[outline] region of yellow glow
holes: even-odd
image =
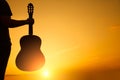
[[[47,69],[43,69],[39,71],[35,74],[40,76],[36,77],[39,79],[40,78],[43,80],[50,80],[52,76],[51,77],[51,72]]]
[[[42,73],[44,77],[49,77],[49,71],[48,70],[44,70],[46,71],[42,71],[44,72]]]
[[[118,0],[109,0],[111,1],[103,0],[16,0],[7,0],[9,3],[12,10],[13,14],[12,18],[17,19],[25,19],[28,17],[27,12],[27,4],[31,1],[34,5],[34,12],[33,16],[35,20],[34,29],[34,34],[40,37],[41,37],[42,41],[41,49],[43,53],[45,56],[45,64],[42,69],[43,70],[37,71],[36,71],[38,75],[43,75],[41,76],[45,78],[54,77],[57,75],[53,75],[54,70],[55,71],[59,71],[57,72],[67,69],[80,68],[84,68],[96,65],[102,65],[115,61],[116,64],[119,64],[116,59],[118,59],[119,62],[120,54],[120,12],[119,8],[120,6]],[[29,74],[30,72],[25,72],[18,69],[15,65],[15,59],[17,55],[20,50],[20,46],[19,41],[21,37],[27,34],[28,34],[28,29],[27,24],[26,26],[18,27],[19,28],[10,29],[10,33],[12,44],[12,48],[6,74]],[[48,70],[45,69],[47,66]],[[113,63],[109,64],[110,65]],[[47,79],[50,80],[52,79]],[[59,79],[54,79],[57,80]]]

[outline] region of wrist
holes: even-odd
[[[29,20],[27,20],[29,19],[25,20],[25,24],[29,24]]]

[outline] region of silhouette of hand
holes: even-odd
[[[32,18],[33,19],[29,18],[25,21],[27,21],[27,24],[34,24],[34,19]]]

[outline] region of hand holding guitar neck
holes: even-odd
[[[32,18],[28,18],[26,22],[28,24],[29,24],[33,25],[34,23],[34,19]]]

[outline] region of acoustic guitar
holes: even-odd
[[[19,52],[16,58],[16,65],[20,70],[27,71],[34,71],[39,69],[43,66],[45,62],[45,58],[41,50],[40,51],[41,41],[40,37],[39,37],[35,35],[33,35],[33,28],[32,24],[29,24],[29,35],[26,35],[21,38],[20,41],[21,50]],[[33,9],[34,7],[32,3],[29,3],[28,6],[28,10],[29,18],[33,19],[32,18],[33,14]]]

